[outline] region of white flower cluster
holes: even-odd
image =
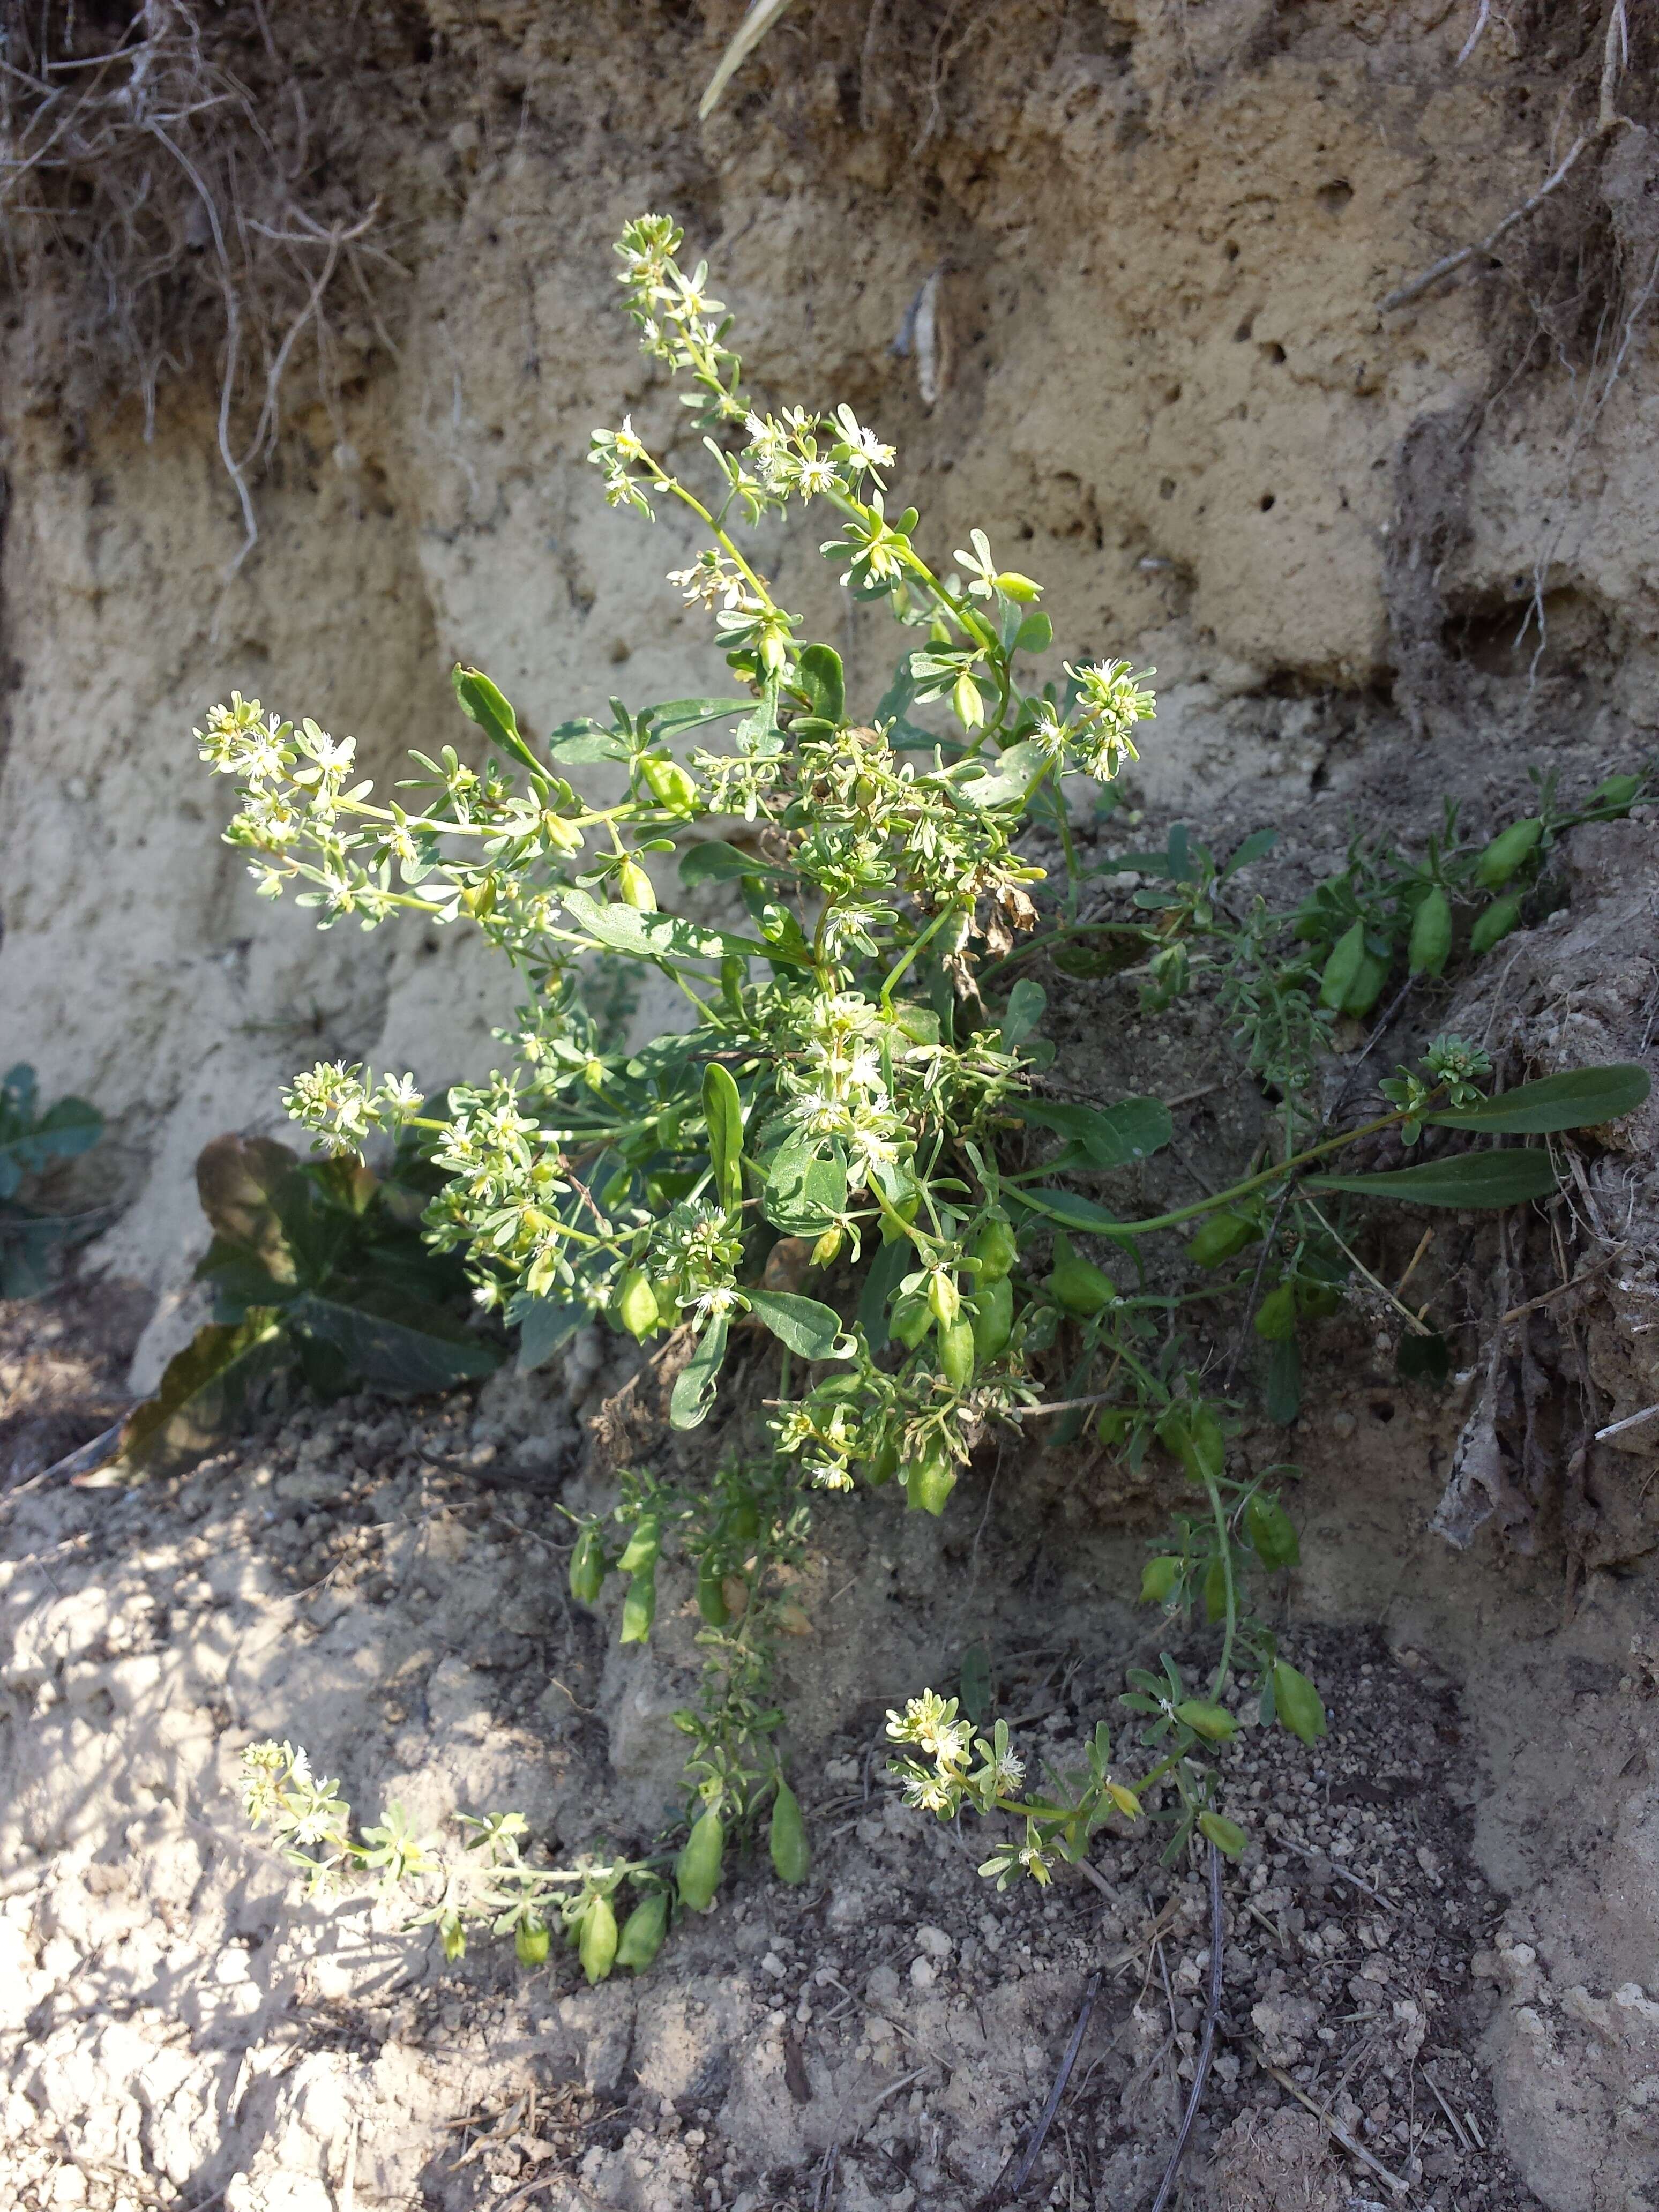
[[[1024,1764],[1010,1747],[1006,1723],[997,1723],[991,1738],[975,1737],[972,1723],[957,1717],[957,1700],[943,1698],[929,1688],[908,1701],[902,1714],[889,1710],[885,1734],[895,1741],[916,1747],[928,1764],[903,1760],[896,1770],[904,1777],[906,1802],[945,1818],[953,1816],[965,1800],[987,1814],[1022,1785]],[[970,1759],[976,1752],[981,1765],[970,1771]]]
[[[298,1074],[281,1094],[289,1116],[306,1128],[335,1157],[360,1157],[368,1136],[377,1131],[397,1135],[420,1108],[423,1095],[412,1073],[383,1076],[377,1084],[371,1071],[337,1062],[317,1064],[312,1070]]]

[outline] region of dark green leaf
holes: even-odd
[[[589,1310],[580,1304],[568,1304],[551,1297],[515,1299],[508,1312],[508,1321],[520,1326],[520,1333],[517,1371],[526,1375],[539,1370],[590,1318]]]
[[[736,1206],[741,1199],[741,1158],[744,1133],[743,1104],[730,1072],[718,1061],[710,1061],[706,1068],[702,1086],[702,1098],[708,1131],[709,1149],[716,1195],[720,1204],[728,1209]]]
[[[752,710],[755,702],[750,697],[693,697],[670,702],[652,710],[649,717],[654,733],[660,738],[672,738],[710,723]]]
[[[964,1652],[960,1669],[959,1686],[962,1711],[976,1729],[983,1724],[994,1701],[993,1675],[989,1655],[983,1644],[975,1644]]]
[[[1420,1381],[1439,1388],[1448,1381],[1451,1370],[1450,1347],[1444,1338],[1436,1332],[1424,1336],[1408,1331],[1400,1339],[1396,1358],[1397,1372],[1403,1381]]]
[[[300,1168],[299,1158],[291,1149],[272,1139],[228,1133],[208,1142],[197,1158],[196,1175],[200,1205],[218,1239],[245,1249],[279,1281],[295,1282],[295,1267],[276,1210],[276,1196]]]
[[[1112,1170],[1128,1165],[1158,1151],[1171,1139],[1172,1123],[1168,1109],[1158,1099],[1129,1098],[1104,1109],[1026,1097],[1015,1103],[1015,1109],[1028,1124],[1050,1129],[1082,1146],[1098,1170]]]
[[[97,1142],[104,1132],[103,1116],[88,1102],[70,1096],[57,1100],[35,1124],[34,1140],[37,1146],[58,1158],[77,1157]]]
[[[1528,1084],[1471,1107],[1432,1111],[1425,1117],[1431,1124],[1496,1133],[1538,1134],[1596,1126],[1621,1118],[1645,1103],[1651,1087],[1646,1070],[1636,1064],[1613,1064],[1579,1068]]]
[[[746,878],[761,878],[775,872],[760,857],[720,840],[692,842],[682,853],[678,867],[682,880],[688,887],[706,881],[726,881]]]
[[[878,1350],[887,1339],[887,1307],[902,1279],[914,1266],[914,1249],[907,1239],[900,1237],[878,1246],[872,1261],[860,1292],[857,1312],[858,1323],[871,1347]]]
[[[1041,986],[1029,980],[1021,980],[1013,985],[1000,1026],[1002,1049],[1006,1052],[1016,1052],[1038,1025],[1047,1007],[1046,994]]]
[[[1547,1152],[1540,1149],[1478,1152],[1444,1158],[1400,1170],[1352,1176],[1322,1176],[1310,1178],[1306,1187],[1311,1190],[1335,1190],[1421,1205],[1468,1208],[1501,1207],[1547,1197],[1556,1188],[1556,1176]]]
[[[675,1382],[671,1397],[670,1421],[674,1429],[689,1430],[701,1425],[712,1404],[726,1346],[728,1322],[726,1314],[717,1315],[708,1324],[687,1364]]]
[[[845,720],[845,696],[843,668],[840,654],[827,644],[815,643],[807,645],[800,653],[799,665],[801,686],[809,698],[812,717],[839,726]]]
[[[285,1281],[275,1277],[256,1251],[248,1246],[216,1236],[207,1254],[193,1271],[197,1279],[211,1281],[215,1292],[214,1320],[225,1323],[240,1322],[250,1308],[279,1308],[295,1296],[295,1286],[291,1275]]]
[[[1244,839],[1229,860],[1221,873],[1224,880],[1266,855],[1276,844],[1279,833],[1275,829],[1263,829],[1252,833]]]
[[[802,1132],[796,1132],[763,1163],[767,1177],[762,1206],[769,1221],[788,1235],[817,1236],[830,1226],[847,1206],[846,1164],[838,1151]]]
[[[1144,955],[1151,939],[1149,933],[1127,927],[1121,931],[1092,933],[1087,936],[1066,939],[1054,945],[1048,955],[1054,967],[1063,974],[1078,980],[1096,980],[1115,974],[1135,964]]]
[[[1066,1227],[1092,1233],[1112,1234],[1121,1230],[1116,1218],[1090,1200],[1059,1188],[1003,1185],[1003,1196],[1008,1202],[1026,1206]]]
[[[319,1340],[336,1352],[350,1376],[373,1386],[398,1391],[418,1392],[447,1389],[460,1381],[489,1375],[500,1364],[501,1352],[441,1310],[407,1300],[375,1285],[343,1286],[334,1296],[306,1291],[283,1311],[291,1329]]]
[[[1298,1418],[1302,1403],[1302,1364],[1298,1340],[1294,1333],[1275,1342],[1267,1364],[1265,1405],[1268,1419],[1278,1425],[1288,1426]]]
[[[575,727],[574,733],[564,737],[556,732],[549,749],[550,758],[562,764],[579,764],[599,762],[622,762],[630,759],[629,749],[622,739],[597,725],[590,724],[585,729]]]
[[[745,1292],[754,1312],[789,1349],[811,1361],[850,1356],[850,1346],[842,1334],[841,1319],[834,1310],[818,1301],[797,1294],[755,1289]]]
[[[254,1314],[238,1327],[206,1326],[167,1364],[155,1395],[135,1409],[123,1422],[118,1455],[98,1477],[98,1486],[183,1470],[249,1425],[259,1393],[291,1356],[286,1332],[272,1314]]]

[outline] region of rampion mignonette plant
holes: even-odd
[[[1307,1102],[1306,1068],[1380,939],[1341,909],[1326,969],[1266,961],[1264,912],[1237,926],[1218,896],[1230,870],[1173,850],[1146,929],[1147,988],[1167,996],[1187,982],[1188,940],[1214,935],[1231,1004],[1279,1085],[1281,1141],[1270,1164],[1215,1198],[1126,1224],[1072,1186],[1153,1153],[1171,1133],[1154,1098],[1097,1109],[1037,1096],[1043,993],[1030,981],[993,993],[1038,921],[1032,833],[1066,862],[1066,940],[1079,935],[1066,780],[1111,784],[1153,705],[1125,660],[1076,660],[1044,682],[1030,672],[1053,642],[1036,581],[1000,564],[979,529],[942,574],[917,550],[918,512],[888,501],[893,450],[848,410],[763,411],[744,394],[720,303],[676,261],[679,229],[654,216],[629,224],[617,250],[644,352],[689,386],[709,486],[695,490],[624,421],[592,441],[609,502],[647,519],[665,499],[690,510],[707,542],[669,580],[710,617],[736,691],[563,723],[538,747],[485,675],[458,668],[456,696],[491,749],[477,765],[447,746],[400,799],[358,778],[353,743],[234,696],[198,734],[204,759],[242,784],[229,841],[246,849],[264,896],[294,889],[320,921],[469,921],[512,964],[524,985],[509,1068],[428,1114],[416,1079],[326,1064],[295,1080],[289,1111],[331,1151],[418,1131],[447,1183],[427,1215],[432,1241],[465,1254],[481,1306],[501,1310],[534,1365],[594,1315],[641,1339],[681,1332],[671,1419],[684,1428],[706,1419],[735,1327],[758,1324],[782,1347],[770,1452],[727,1464],[701,1496],[630,1475],[614,1516],[628,1533],[618,1553],[597,1522],[578,1534],[571,1588],[591,1603],[613,1569],[628,1577],[623,1638],[650,1634],[659,1556],[672,1539],[693,1559],[712,1672],[702,1711],[685,1714],[694,1820],[674,1869],[681,1903],[708,1905],[731,1820],[770,1807],[773,1862],[787,1880],[806,1871],[799,1812],[773,1747],[765,1656],[783,1603],[772,1572],[805,1541],[805,1496],[901,1482],[911,1506],[938,1515],[987,1429],[1052,1412],[1040,1376],[1060,1372],[1065,1407],[1102,1403],[1101,1437],[1137,1462],[1155,1441],[1174,1455],[1203,1504],[1147,1565],[1142,1595],[1177,1613],[1199,1602],[1223,1638],[1208,1686],[1192,1689],[1172,1662],[1132,1677],[1133,1775],[1118,1771],[1103,1723],[1080,1770],[1031,1791],[1002,1723],[987,1733],[931,1690],[890,1720],[910,1802],[945,1817],[965,1808],[1016,1822],[982,1869],[1002,1884],[1081,1855],[1103,1821],[1137,1819],[1149,1790],[1166,1798],[1175,1835],[1237,1853],[1244,1836],[1218,1808],[1208,1752],[1237,1725],[1224,1692],[1245,1664],[1263,1711],[1310,1742],[1326,1725],[1317,1692],[1241,1605],[1244,1566],[1293,1563],[1296,1532],[1267,1478],[1229,1473],[1228,1405],[1207,1396],[1172,1295],[1126,1294],[1070,1240],[1093,1232],[1124,1246],[1207,1217],[1188,1249],[1198,1266],[1253,1273],[1261,1336],[1293,1351],[1296,1317],[1334,1305],[1353,1255],[1317,1202],[1321,1162],[1358,1135],[1440,1118],[1481,1127],[1483,1054],[1445,1037],[1364,1128],[1327,1138]],[[465,1861],[440,1864],[394,1821],[354,1844],[337,1795],[285,1746],[250,1753],[248,1801],[314,1875],[353,1864],[418,1883],[453,1948],[468,1917],[515,1929],[524,1956],[541,1956],[552,1898],[592,1974],[649,1961],[669,1910],[665,1858],[532,1870],[500,1822],[482,1825]],[[830,518],[823,551],[858,602],[880,602],[912,635],[892,687],[866,719],[848,711],[840,656],[802,636],[739,535],[799,504]],[[605,1051],[582,1004],[582,967],[597,954],[659,969],[686,999],[690,1025],[629,1051]],[[1372,1180],[1431,1203],[1511,1203],[1551,1187],[1543,1154],[1506,1150]],[[672,854],[681,879],[719,922],[659,910],[657,884]],[[599,763],[624,795],[591,804],[566,776]],[[1431,872],[1394,896],[1407,920],[1443,890]],[[638,1899],[620,1948],[610,1899],[625,1881]],[[1575,1110],[1492,1129],[1562,1127],[1594,1116]]]

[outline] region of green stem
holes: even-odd
[[[1230,1674],[1231,1654],[1237,1625],[1237,1602],[1226,1512],[1215,1477],[1206,1475],[1205,1483],[1220,1547],[1219,1554],[1224,1575],[1225,1612],[1223,1644],[1210,1692],[1212,1702],[1218,1702]]]
[[[884,1006],[890,1008],[892,993],[897,983],[921,951],[951,915],[959,910],[952,906],[945,906],[935,916],[926,930],[914,940],[908,951],[890,971],[881,989],[880,999]]]
[[[1276,1182],[1312,1161],[1347,1146],[1360,1139],[1395,1126],[1410,1117],[1403,1109],[1389,1114],[1291,1157],[1214,1195],[1162,1215],[1119,1225],[1114,1234],[1137,1236],[1174,1226],[1226,1207],[1237,1200]],[[1414,1111],[1420,1117],[1423,1109],[1420,1103]]]

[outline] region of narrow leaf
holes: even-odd
[[[741,1158],[744,1133],[742,1102],[731,1073],[718,1061],[711,1061],[705,1070],[702,1089],[702,1103],[708,1124],[711,1161],[714,1170],[715,1190],[721,1204],[729,1210],[736,1206],[741,1200]]]
[[[500,1364],[500,1352],[443,1311],[369,1285],[330,1296],[306,1293],[283,1310],[292,1329],[319,1340],[337,1354],[349,1376],[370,1385],[397,1391],[416,1392],[448,1389],[459,1381],[489,1375]]]
[[[514,709],[497,687],[480,671],[457,665],[453,672],[453,683],[461,710],[483,730],[492,743],[506,756],[533,771],[539,772],[541,764],[518,730]]]
[[[543,1297],[514,1301],[507,1317],[521,1329],[516,1369],[522,1374],[534,1373],[546,1364],[590,1317],[586,1306]]]
[[[1432,1112],[1424,1118],[1436,1125],[1499,1133],[1545,1133],[1596,1126],[1619,1119],[1644,1103],[1650,1092],[1650,1077],[1638,1064],[1614,1064],[1583,1067],[1533,1082],[1473,1106]]]
[[[714,1401],[720,1370],[725,1356],[728,1331],[727,1316],[721,1313],[709,1323],[687,1364],[674,1383],[670,1403],[670,1425],[681,1431],[700,1426]]]
[[[1024,978],[1013,985],[1000,1027],[1002,1050],[1013,1053],[1034,1033],[1047,1007],[1046,994],[1039,984]]]
[[[1118,1169],[1150,1156],[1169,1143],[1173,1133],[1170,1111],[1158,1099],[1127,1098],[1103,1109],[1054,1101],[1026,1098],[1016,1102],[1015,1109],[1027,1123],[1049,1129],[1082,1146],[1095,1165],[1102,1170]]]
[[[1444,1158],[1400,1170],[1346,1176],[1332,1175],[1310,1178],[1306,1187],[1312,1190],[1335,1190],[1421,1205],[1467,1208],[1501,1207],[1547,1197],[1556,1188],[1556,1176],[1547,1152],[1540,1149],[1480,1152]]]
[[[116,1458],[93,1480],[97,1487],[185,1469],[249,1424],[258,1393],[289,1358],[286,1333],[273,1315],[254,1314],[236,1328],[209,1324],[168,1363],[155,1395],[126,1416]]]

